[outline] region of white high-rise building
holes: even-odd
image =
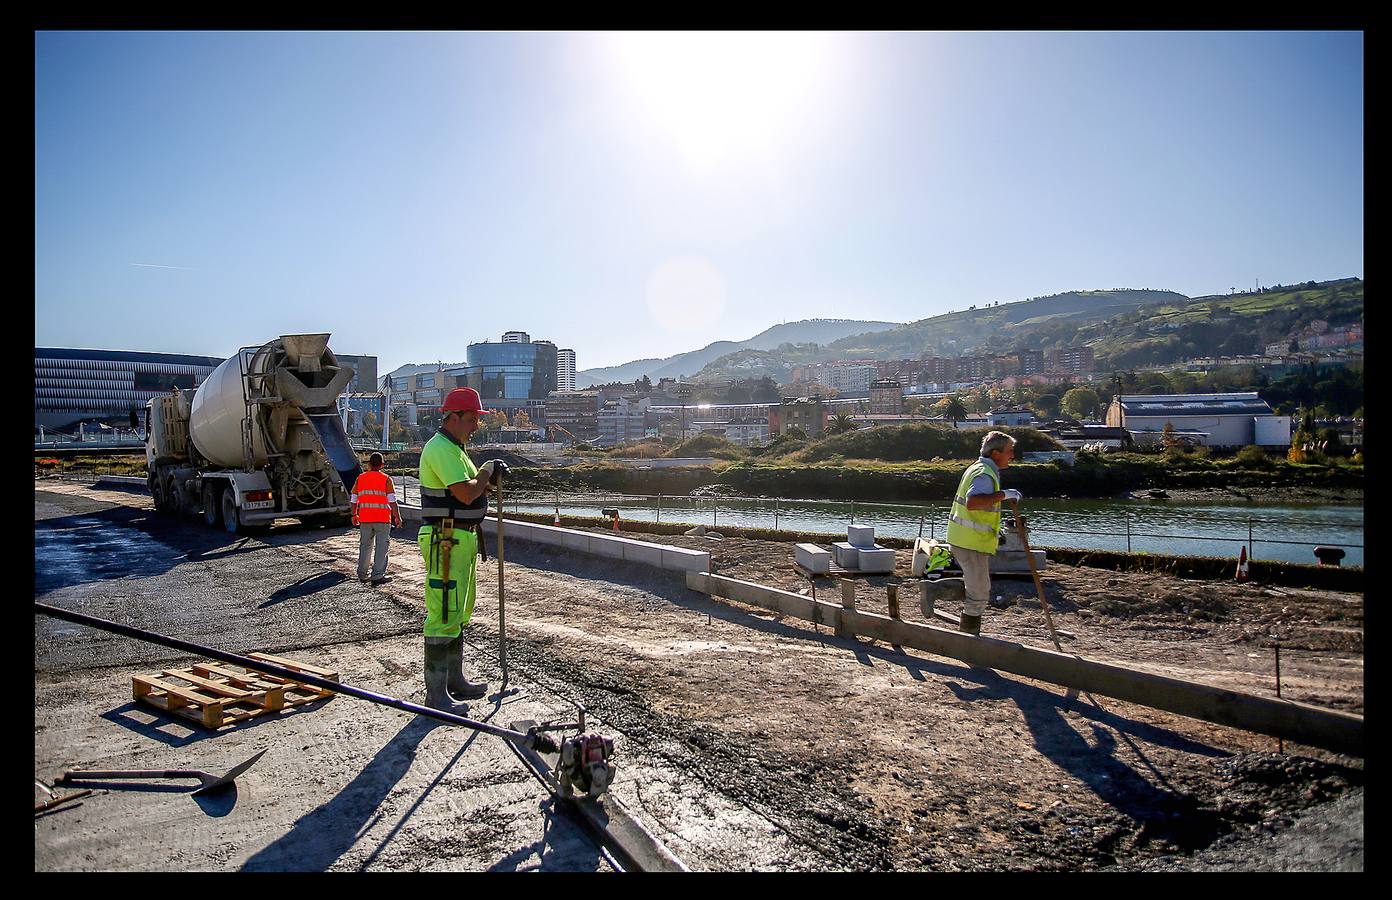
[[[576,357],[573,349],[558,349],[557,354],[557,373],[558,391],[574,391],[576,382]]]
[[[519,331],[507,331],[502,336],[502,343],[530,343],[531,339],[528,333]]]

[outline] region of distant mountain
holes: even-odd
[[[577,388],[613,382],[630,382],[640,379],[645,375],[655,382],[664,377],[693,376],[719,357],[745,350],[772,351],[785,344],[826,344],[853,335],[877,332],[899,327],[899,323],[841,319],[810,319],[773,326],[745,341],[717,341],[701,349],[661,359],[642,359],[616,366],[576,372]]]

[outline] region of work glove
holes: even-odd
[[[502,478],[507,477],[510,470],[506,463],[501,460],[489,460],[482,465],[479,469],[479,473],[490,485],[497,486]]]
[[[1016,489],[1004,489],[1003,492],[1006,496],[1006,500],[1014,502],[1018,502],[1023,499],[1020,491]]]

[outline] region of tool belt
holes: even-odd
[[[440,560],[441,545],[447,542],[443,535],[448,531],[456,531],[460,530],[473,532],[476,537],[476,554],[485,561],[487,560],[481,519],[471,522],[462,522],[456,519],[445,518],[426,523],[433,528],[430,539],[430,564],[433,571],[441,571]],[[451,537],[448,541],[451,545],[456,542],[456,538]]]

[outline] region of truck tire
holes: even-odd
[[[156,474],[150,474],[147,479],[147,486],[152,497],[155,512],[166,513],[170,510],[167,498],[162,485]]]
[[[223,516],[222,502],[224,490],[222,486],[212,481],[205,481],[202,488],[202,498],[203,516],[205,524],[212,528],[219,528],[223,523]]]
[[[224,490],[221,499],[221,512],[222,524],[226,532],[232,535],[243,534],[246,530],[240,521],[238,509],[235,500],[235,492],[231,490]]]
[[[183,517],[190,516],[191,505],[188,500],[183,489],[172,474],[166,480],[166,493],[169,509],[173,514]]]

